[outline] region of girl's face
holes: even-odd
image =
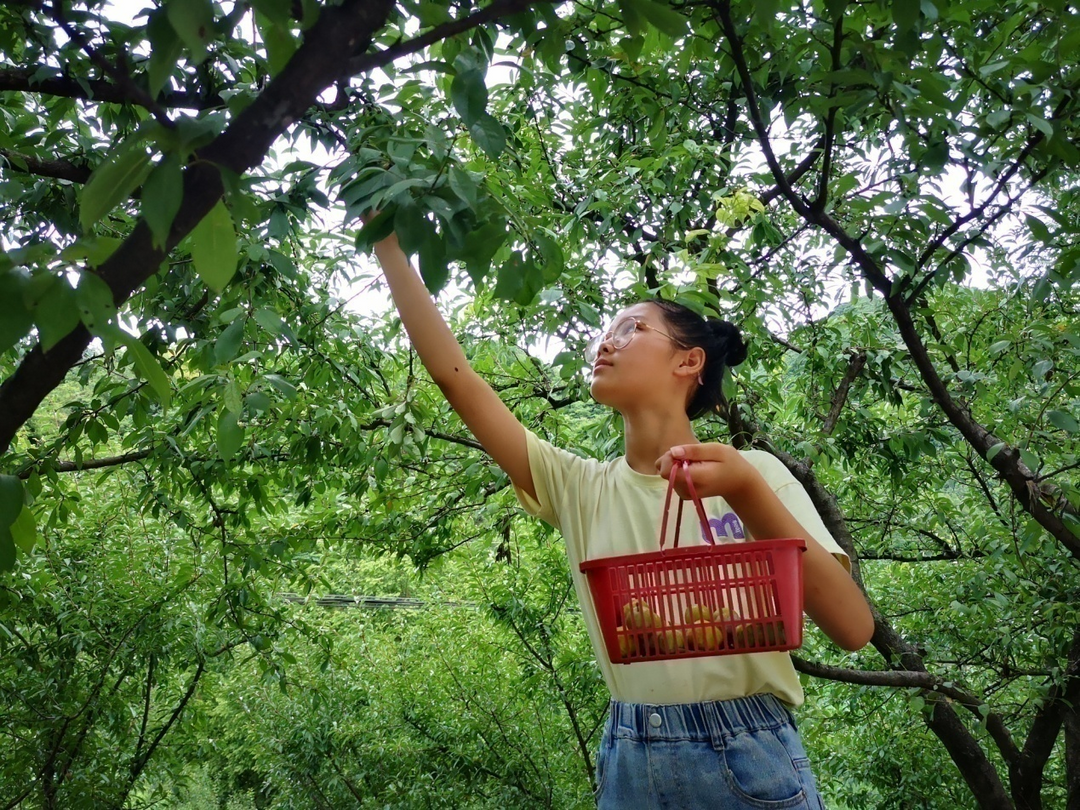
[[[679,382],[687,377],[686,364],[689,354],[695,351],[680,348],[669,335],[671,330],[658,307],[646,302],[633,305],[619,312],[605,332],[592,368],[591,394],[596,401],[622,412],[639,407],[665,407],[669,399],[677,403],[684,403],[686,386]],[[616,349],[614,338],[631,318],[637,321],[636,327],[622,347]]]

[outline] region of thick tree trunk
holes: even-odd
[[[1013,810],[1014,804],[1004,783],[977,740],[964,725],[953,706],[934,694],[929,694],[927,698],[935,703],[933,713],[924,718],[929,728],[942,742],[980,806],[989,810]],[[853,575],[861,586],[862,582],[854,542],[836,498],[818,480],[809,466],[789,455],[770,446],[759,436],[758,431],[743,422],[736,406],[732,405],[727,412],[729,426],[737,447],[746,444],[747,437],[757,437],[756,442],[778,457],[804,487],[833,537],[850,557]],[[927,672],[921,655],[893,629],[879,611],[874,606],[875,632],[871,642],[892,669],[923,673]],[[990,714],[987,718],[988,729],[1007,763],[1014,763],[1021,757],[999,717]]]
[[[1080,810],[1080,705],[1075,704],[1066,711],[1065,722],[1065,764],[1067,799],[1066,810]]]
[[[325,6],[318,20],[285,68],[221,135],[199,152],[197,161],[185,170],[183,199],[164,250],[154,247],[147,225],[141,220],[127,239],[99,269],[98,274],[109,286],[118,306],[157,271],[167,252],[189,233],[222,196],[221,168],[239,175],[262,163],[272,143],[317,101],[319,93],[342,77],[351,57],[367,49],[375,32],[384,26],[393,4],[392,0],[348,0],[339,7]],[[81,358],[90,341],[90,332],[81,324],[46,353],[37,345],[23,360],[16,371],[0,387],[0,455],[6,452],[17,430],[30,418],[47,394],[60,383],[70,368]]]

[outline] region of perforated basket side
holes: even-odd
[[[580,567],[587,577],[609,658],[614,663],[794,649],[802,644],[802,553],[806,544],[798,539],[753,542],[718,546],[696,546],[586,561]]]

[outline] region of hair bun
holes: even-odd
[[[742,363],[747,358],[747,348],[740,331],[733,323],[720,319],[709,319],[709,326],[717,339],[724,364],[728,367],[733,367]]]

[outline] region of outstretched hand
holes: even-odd
[[[676,445],[657,460],[656,467],[661,477],[670,481],[676,461],[688,461],[687,470],[699,497],[722,497],[730,503],[751,486],[760,473],[732,446],[719,443]],[[673,487],[683,499],[690,498],[683,473],[677,473]]]

